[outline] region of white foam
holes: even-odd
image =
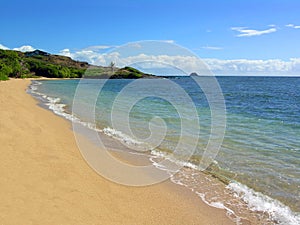
[[[155,167],[162,170],[167,171],[169,172],[170,176],[170,180],[174,183],[178,185],[183,186],[190,189],[191,191],[196,193],[202,200],[203,202],[212,207],[226,210],[227,214],[231,219],[231,215],[235,215],[233,220],[236,224],[240,224],[240,219],[234,212],[234,211],[224,205],[222,202],[214,201],[209,202],[206,198],[205,194],[194,190],[195,189],[191,187],[180,179],[176,179],[175,175],[174,177],[174,172],[178,172],[170,169],[161,164],[154,161],[153,158],[163,158],[168,160],[182,167],[186,167],[191,169],[200,170],[198,166],[192,163],[180,160],[177,159],[170,154],[166,153],[156,150],[152,150],[151,153],[153,157],[151,158],[150,159]],[[186,177],[187,176],[180,171],[179,172],[182,175]]]
[[[29,87],[28,92],[34,94],[35,96],[39,96],[45,103],[46,101],[45,105],[56,114],[65,118],[66,119],[76,123],[79,123],[84,126],[94,130],[98,132],[101,132],[101,130],[97,129],[95,125],[89,122],[86,122],[82,121],[77,117],[73,115],[66,112],[65,109],[66,105],[61,103],[61,99],[60,98],[56,98],[50,97],[44,94],[37,91],[38,90],[38,86],[42,84],[42,83],[37,81],[33,81],[31,85]]]
[[[300,215],[294,212],[293,213],[289,207],[280,202],[260,193],[254,191],[246,186],[236,182],[231,182],[226,188],[234,192],[234,196],[242,200],[246,203],[249,210],[258,212],[267,213],[272,221],[279,224],[284,225],[300,225]],[[202,201],[211,206],[216,208],[225,209],[230,218],[234,218],[233,220],[236,224],[240,224],[241,218],[237,216],[233,210],[226,206],[225,206],[223,202],[217,201],[208,201],[204,193],[196,191],[183,181],[181,179],[177,179],[173,176],[171,176],[171,181],[176,184],[187,187],[196,193],[202,200]],[[166,153],[156,150],[152,150],[151,153],[153,156],[153,158],[162,158],[167,159],[179,165],[193,169],[198,170],[197,166],[191,163],[182,161],[176,159],[170,154]],[[159,163],[153,160],[151,160],[154,166],[155,166],[159,169],[169,171],[173,175],[172,171],[167,168]]]
[[[165,153],[161,151],[155,150],[156,149],[152,150],[151,149],[151,154],[155,156],[167,159],[172,162],[177,164],[178,165],[182,167],[185,167],[193,169],[199,170],[199,167],[196,165],[192,163],[185,161],[176,159],[176,157],[172,156],[172,154]]]
[[[196,191],[195,193],[200,197],[203,202],[212,207],[220,209],[224,209],[228,212],[227,213],[229,216],[234,215],[234,222],[236,222],[236,224],[239,224],[241,218],[237,217],[233,210],[232,210],[224,205],[222,202],[210,202],[206,200],[206,198],[205,194],[201,193]]]
[[[42,84],[39,82],[33,81],[29,87],[28,87],[27,91],[31,93],[36,93],[37,88],[38,90],[37,86]],[[38,94],[40,94],[39,92]]]
[[[105,135],[106,133],[106,135],[114,138],[117,139],[122,142],[126,144],[134,146],[140,145],[144,144],[142,142],[138,141],[123,133],[122,132],[109,127],[107,127],[102,130]]]
[[[106,135],[118,140],[128,146],[139,146],[140,150],[145,150],[142,144],[145,144],[141,142],[140,142],[121,132],[109,127],[107,127],[102,130],[97,128],[95,124],[93,123],[81,121],[79,118],[73,115],[66,112],[65,109],[66,105],[61,103],[61,99],[60,98],[56,98],[50,97],[44,94],[37,91],[38,90],[37,86],[41,85],[42,83],[37,81],[33,81],[31,85],[29,87],[29,92],[40,97],[45,101],[46,101],[45,105],[56,114],[63,117],[68,120],[78,123],[93,130],[106,134]]]
[[[247,203],[250,210],[252,211],[256,211],[268,213],[272,220],[278,222],[278,224],[287,225],[300,225],[300,215],[292,212],[290,208],[282,203],[263,194],[255,191],[246,186],[236,182],[233,182],[227,185],[228,189],[233,191],[237,196]]]

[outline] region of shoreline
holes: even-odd
[[[226,211],[208,206],[193,193],[183,187],[174,184],[168,181],[155,185],[144,187],[128,187],[113,183],[95,173],[83,159],[76,145],[70,122],[39,106],[37,100],[25,92],[31,80],[11,80],[0,83],[0,102],[3,108],[0,115],[1,121],[0,127],[3,158],[0,171],[1,189],[0,220],[4,224],[123,224],[234,224],[226,215]]]

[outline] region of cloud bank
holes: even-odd
[[[215,74],[224,75],[300,75],[300,58],[292,58],[287,61],[284,61],[280,59],[260,60],[251,60],[243,59],[231,60],[209,59],[204,59],[204,60],[210,68]]]
[[[300,75],[300,58],[292,58],[286,61],[280,59],[260,60],[250,60],[244,59],[226,60],[211,58],[206,58],[199,60],[199,58],[192,56],[182,56],[178,55],[173,56],[165,55],[152,55],[140,54],[123,58],[121,58],[119,52],[114,52],[105,54],[101,54],[91,51],[84,50],[71,53],[69,49],[64,49],[59,53],[62,55],[68,56],[75,59],[86,61],[92,64],[106,66],[112,61],[116,63],[116,65],[120,67],[133,64],[137,62],[152,62],[152,67],[155,62],[162,64],[167,64],[174,67],[181,68],[187,73],[196,72],[200,74],[206,71],[205,65],[214,75],[292,75]]]
[[[200,60],[198,57],[193,56],[171,55],[153,55],[139,54],[131,56],[123,57],[117,52],[105,53],[99,52],[99,49],[107,49],[113,46],[93,46],[91,47],[76,51],[72,51],[69,49],[63,49],[58,54],[70,57],[76,60],[85,61],[91,64],[105,66],[109,65],[112,61],[116,63],[116,66],[121,67],[134,64],[137,62],[143,63],[144,68],[149,68],[153,67],[157,68],[161,68],[165,65],[182,69],[187,74],[194,72],[201,74],[205,74],[209,70],[216,75],[286,75],[291,76],[300,75],[300,58],[292,58],[285,61],[280,59],[258,60],[238,59],[230,60],[211,58],[204,58]],[[12,49],[25,52],[23,51],[32,51],[36,48],[27,45]],[[0,49],[9,49],[9,48],[1,44],[0,45]]]

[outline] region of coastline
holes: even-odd
[[[12,80],[0,82],[0,101],[2,108],[0,115],[1,121],[0,125],[1,137],[2,160],[0,172],[1,193],[0,216],[2,224],[234,224],[226,215],[225,210],[210,207],[203,202],[193,193],[183,187],[167,181],[159,184],[145,187],[129,187],[116,184],[105,179],[94,172],[83,159],[76,145],[70,122],[37,105],[37,101],[25,91],[31,80]]]

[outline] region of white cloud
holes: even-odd
[[[209,59],[204,59],[204,60],[215,74],[230,75],[300,75],[300,58],[291,58],[290,60],[284,61],[279,59],[261,60],[251,60],[243,59],[231,60]]]
[[[96,65],[101,65],[105,66],[109,64],[112,60],[108,62],[107,60],[109,60],[109,57],[107,57],[107,54],[100,53],[96,51],[91,50],[87,50],[90,48],[85,48],[85,49],[73,52],[70,51],[70,49],[64,49],[59,52],[60,55],[64,55],[65,56],[70,57],[76,60],[85,61],[91,64]]]
[[[27,45],[23,46],[22,46],[18,48],[13,48],[13,50],[24,52],[28,52],[36,50],[34,47]]]
[[[73,53],[68,49],[63,49],[59,54],[67,56],[77,60],[87,61],[91,64],[105,66],[109,65],[111,61],[115,62],[117,67],[122,67],[138,63],[142,63],[146,66],[145,62],[150,63],[157,68],[162,66],[173,67],[178,67],[185,71],[188,74],[197,70],[199,74],[200,72],[204,70],[208,71],[205,65],[200,63],[198,58],[194,56],[179,56],[157,55],[152,55],[140,54],[132,56],[121,57],[120,53],[116,52],[106,53],[102,54],[92,51],[88,51],[84,50],[80,51],[77,51]],[[160,66],[157,65],[160,64]]]
[[[175,43],[175,40],[162,40],[162,42],[171,43],[171,44]]]
[[[139,49],[142,48],[142,45],[138,43],[134,42],[132,43],[130,43],[126,45],[126,47]]]
[[[99,45],[95,46],[91,46],[84,49],[86,50],[90,50],[94,51],[101,50],[106,50],[110,48],[117,47],[115,46],[102,45]]]
[[[291,58],[290,60],[284,61],[279,59],[261,60],[249,60],[245,59],[225,60],[209,58],[204,59],[200,59],[195,56],[169,55],[153,55],[139,54],[132,56],[123,57],[117,52],[102,54],[96,52],[84,50],[71,53],[69,49],[65,49],[60,52],[60,54],[65,55],[77,60],[87,61],[92,64],[106,66],[112,61],[116,63],[116,66],[121,67],[135,65],[146,70],[145,72],[151,72],[151,66],[156,71],[164,71],[157,68],[162,69],[163,67],[174,68],[178,71],[181,70],[188,74],[195,72],[199,74],[209,75],[211,70],[212,74],[220,75],[300,75],[300,58]]]
[[[212,46],[205,46],[201,47],[202,49],[211,50],[222,50],[223,48],[222,47]]]
[[[291,24],[287,24],[286,27],[288,27],[296,29],[300,29],[300,26],[298,25]]]
[[[231,30],[238,31],[239,33],[239,34],[235,36],[239,37],[243,37],[258,36],[265,34],[267,34],[272,33],[277,31],[277,29],[273,27],[269,29],[263,30],[259,30],[249,29],[246,27],[232,27]]]
[[[173,44],[175,43],[175,40],[159,40],[162,42]]]
[[[9,48],[1,44],[0,45],[0,49],[5,50],[9,50]]]
[[[208,75],[209,71],[205,63],[198,58],[194,56],[189,56],[171,55],[173,56],[167,55],[152,55],[138,54],[140,55],[130,56],[125,58],[117,59],[116,62],[118,65],[122,66],[134,64],[141,64],[145,62],[151,62],[153,66],[153,70],[160,68],[160,69],[164,67],[165,69],[182,71],[187,75],[193,72],[197,72],[199,74],[204,74]]]
[[[71,49],[64,49],[60,51],[59,54],[64,56],[71,57],[72,57],[70,50]]]

